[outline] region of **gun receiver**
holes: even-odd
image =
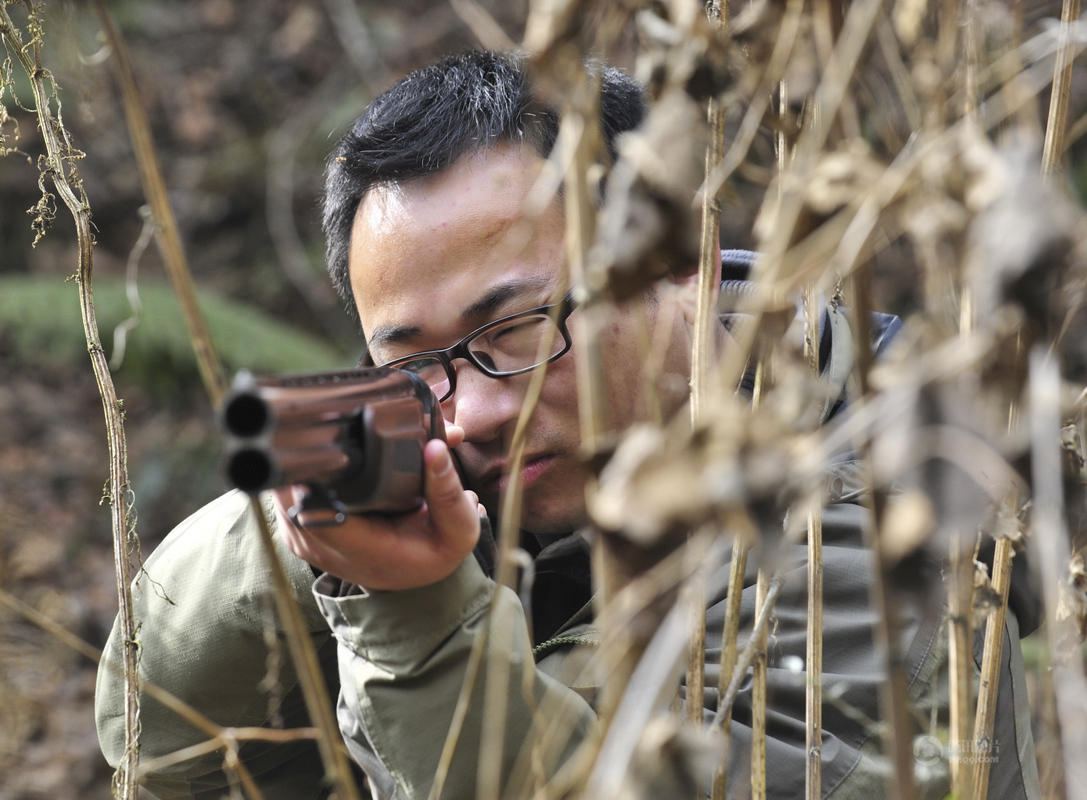
[[[423,447],[430,438],[444,439],[444,423],[437,400],[424,380],[409,372],[392,368],[375,367],[335,372],[300,374],[276,377],[256,377],[245,371],[238,374],[222,406],[221,423],[227,436],[224,470],[232,485],[251,494],[265,489],[300,484],[309,490],[301,506],[291,509],[292,520],[301,512],[328,511],[331,515],[305,524],[341,524],[349,513],[410,511],[423,504]]]

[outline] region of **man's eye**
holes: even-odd
[[[503,340],[507,343],[514,341],[537,337],[547,322],[547,318],[530,318],[522,320],[518,320],[498,329],[489,337],[492,342],[498,342]]]
[[[398,368],[417,373],[423,372],[434,369],[441,369],[441,364],[434,359],[427,358],[425,359],[416,359],[407,361],[396,365]]]

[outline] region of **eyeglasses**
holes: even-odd
[[[505,378],[527,372],[542,364],[554,361],[570,350],[571,341],[566,322],[576,305],[571,291],[558,303],[536,307],[497,319],[475,330],[448,348],[421,352],[390,361],[382,366],[395,367],[416,373],[427,382],[440,402],[448,399],[456,390],[456,373],[452,361],[463,357],[490,378]]]

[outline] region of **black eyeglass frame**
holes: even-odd
[[[558,302],[528,309],[496,319],[474,330],[449,347],[441,349],[422,351],[395,359],[379,366],[395,368],[407,363],[423,358],[436,358],[442,365],[450,387],[438,400],[443,402],[453,395],[456,389],[456,371],[451,363],[458,358],[463,358],[489,377],[499,379],[526,373],[544,364],[554,362],[570,350],[572,342],[566,321],[577,306],[572,289]],[[557,313],[553,318],[564,343],[561,349],[544,360],[527,367],[511,371],[498,371],[485,366],[469,349],[469,344],[478,337],[495,328],[518,318],[546,314],[550,317],[557,307]]]

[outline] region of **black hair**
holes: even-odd
[[[428,176],[447,168],[463,155],[504,141],[529,143],[544,158],[550,153],[558,133],[558,114],[533,95],[524,59],[518,55],[468,50],[412,72],[372,101],[335,147],[327,163],[323,207],[323,228],[326,238],[327,266],[334,286],[352,315],[356,315],[348,272],[349,243],[354,217],[362,198],[372,187]],[[612,67],[596,66],[601,82],[601,127],[609,154],[614,158],[616,136],[639,125],[646,112],[643,90],[633,79]]]

